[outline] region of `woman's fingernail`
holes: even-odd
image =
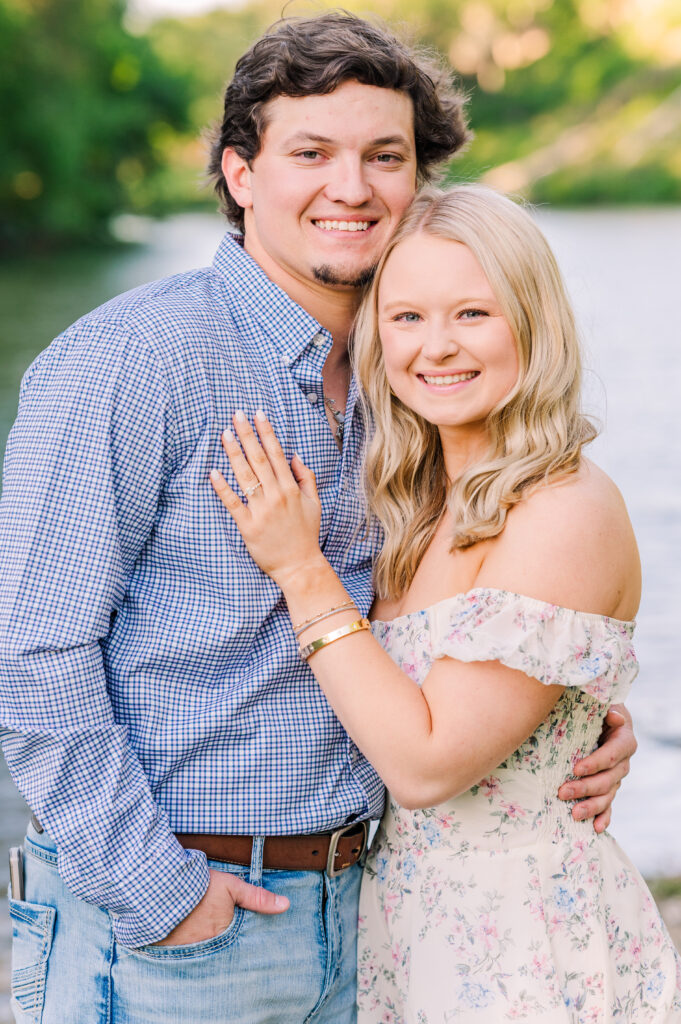
[[[229,428],[225,428],[222,435],[224,440],[228,443],[234,441],[234,435],[233,431]]]
[[[587,815],[587,811],[583,808],[579,807],[575,809],[575,817],[579,819],[584,819]]]
[[[245,413],[241,410],[237,410],[235,413],[234,418],[236,421],[241,423],[246,421]]]
[[[257,420],[263,421],[267,421],[267,416],[262,408],[257,408],[255,415]]]
[[[218,482],[220,478],[220,474],[219,473],[216,469],[212,469],[209,474],[210,478],[213,482]]]

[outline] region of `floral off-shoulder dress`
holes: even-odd
[[[623,700],[638,670],[632,643],[634,623],[559,607],[505,591],[478,588],[390,622],[374,622],[373,633],[401,668],[420,685],[435,659],[446,656],[466,662],[495,660],[547,683],[567,687],[553,710],[532,736],[495,771],[465,793],[435,808],[408,812],[391,800],[372,847],[363,881],[359,933],[359,1024],[500,1024],[509,1020],[546,1024],[652,1024],[681,1021],[681,964],[642,877],[608,833],[596,835],[591,821],[575,822],[556,792],[577,761],[595,748],[608,704]]]

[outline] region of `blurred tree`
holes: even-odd
[[[237,9],[217,9],[200,15],[135,24],[124,18],[125,0],[0,0],[0,85],[5,145],[0,153],[0,248],[60,240],[104,238],[111,213],[124,210],[154,214],[199,202],[214,204],[210,192],[197,189],[207,157],[199,138],[205,125],[221,114],[223,89],[241,52],[282,13],[282,0],[254,0]],[[544,202],[681,201],[681,6],[678,0],[418,0],[343,0],[343,6],[361,14],[373,12],[446,55],[469,93],[474,140],[469,152],[451,163],[450,178],[485,179],[499,187]],[[337,4],[335,0],[289,0],[286,15],[309,14]]]
[[[343,7],[361,14],[371,12],[446,55],[470,96],[470,118],[476,135],[469,152],[451,162],[449,178],[486,179],[497,186],[537,200],[565,203],[681,200],[681,7],[678,0],[418,0],[344,0]],[[150,39],[162,58],[180,73],[191,76],[196,90],[191,112],[197,131],[221,112],[220,94],[239,54],[282,12],[280,0],[255,0],[236,10],[219,9],[197,16],[156,21],[149,28]],[[195,189],[196,176],[205,159],[193,138],[186,143],[185,192]],[[284,6],[287,15],[306,15],[336,4],[333,0],[292,0]]]
[[[162,205],[162,190],[156,190],[153,183],[165,161],[164,148],[169,136],[188,127],[189,83],[184,77],[166,67],[145,38],[133,35],[123,26],[124,0],[0,0],[0,102],[3,112],[3,146],[0,152],[0,248],[6,251],[73,241],[90,241],[106,238],[109,216],[121,209],[158,210]]]

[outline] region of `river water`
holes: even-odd
[[[638,621],[637,646],[642,670],[628,703],[634,716],[640,746],[630,774],[618,796],[611,830],[646,875],[681,874],[681,703],[679,699],[681,652],[681,446],[676,422],[681,402],[681,208],[569,211],[538,209],[535,214],[561,262],[581,325],[589,370],[586,385],[587,408],[603,421],[605,429],[590,453],[613,477],[625,496],[639,541],[644,569],[644,596]],[[159,223],[122,218],[118,228],[131,244],[117,249],[0,265],[0,455],[14,415],[20,377],[35,355],[69,322],[113,295],[148,280],[209,262],[224,229],[220,218],[209,214],[186,214]],[[6,846],[20,839],[25,817],[22,803],[2,763],[0,770],[0,864],[6,863]],[[6,924],[0,925],[0,947],[4,944]],[[0,965],[0,992],[4,988]]]

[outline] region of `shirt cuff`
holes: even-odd
[[[113,929],[116,940],[123,946],[136,948],[157,942],[166,937],[193,910],[203,897],[208,887],[210,876],[205,854],[199,851],[183,849],[173,836],[173,842],[177,849],[168,851],[166,856],[159,858],[154,857],[154,865],[146,864],[139,888],[129,884],[131,910],[113,914]]]

